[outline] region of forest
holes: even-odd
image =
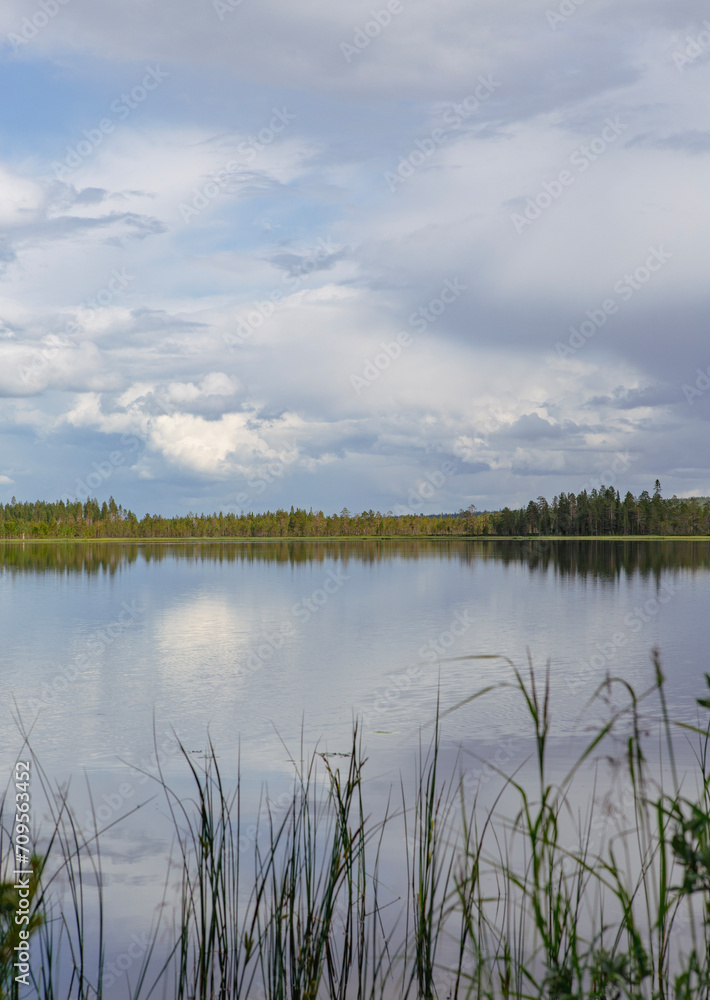
[[[294,508],[256,513],[191,513],[169,517],[147,514],[142,518],[115,502],[113,497],[101,503],[96,499],[22,502],[13,497],[9,503],[0,505],[0,539],[58,538],[62,539],[123,538],[247,538],[405,536],[572,537],[579,536],[710,535],[710,503],[707,498],[662,498],[660,484],[657,479],[652,493],[644,491],[636,498],[628,491],[622,500],[619,490],[604,486],[577,494],[561,492],[550,501],[541,496],[521,508],[478,512],[473,506],[455,513],[432,514],[364,511],[352,514],[346,507],[338,514],[325,515],[322,510]]]

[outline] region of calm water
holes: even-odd
[[[353,717],[360,715],[373,783],[386,789],[416,748],[421,728],[433,718],[438,691],[442,713],[483,687],[511,680],[511,662],[527,669],[528,655],[541,677],[549,660],[553,706],[562,758],[566,739],[577,732],[580,709],[608,670],[642,689],[653,682],[649,651],[658,646],[668,681],[668,696],[673,714],[692,720],[709,669],[710,542],[584,542],[535,543],[441,540],[433,542],[339,542],[0,544],[0,676],[2,680],[0,759],[8,779],[22,744],[18,726],[32,727],[31,745],[39,761],[60,783],[72,778],[77,812],[86,811],[85,772],[97,802],[112,820],[155,792],[150,779],[135,768],[155,774],[156,741],[167,777],[180,785],[185,775],[173,732],[198,759],[210,734],[225,773],[234,774],[239,756],[247,800],[255,800],[264,781],[275,794],[290,783],[301,746],[333,753],[348,751]],[[164,877],[163,855],[169,841],[161,800],[155,800],[129,821],[112,829],[106,853],[105,883],[112,891],[113,946],[118,952],[153,904]],[[452,754],[461,743],[484,756],[503,746],[513,759],[531,750],[525,715],[509,687],[503,687],[444,717],[444,752]]]
[[[691,712],[707,669],[710,550],[709,542],[559,542],[552,545],[457,541],[387,542],[12,545],[0,546],[0,675],[3,681],[1,754],[10,761],[19,747],[15,713],[33,728],[32,745],[54,772],[114,768],[119,757],[135,763],[153,751],[153,720],[160,734],[173,727],[190,748],[202,748],[207,728],[223,754],[230,756],[241,743],[242,762],[266,772],[282,770],[285,754],[276,732],[290,748],[300,744],[301,729],[331,752],[345,748],[354,714],[366,714],[366,729],[377,742],[407,741],[432,714],[438,685],[443,710],[487,684],[510,677],[504,660],[456,660],[460,655],[501,654],[523,667],[529,655],[540,670],[550,659],[557,720],[562,727],[574,723],[581,701],[609,669],[641,688],[651,680],[649,650],[658,645],[669,680],[669,695],[678,712]],[[465,713],[449,716],[446,731],[449,738],[492,738],[519,733],[520,715],[504,689]]]

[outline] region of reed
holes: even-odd
[[[162,996],[184,1000],[345,1000],[502,998],[685,1000],[710,997],[710,731],[700,715],[696,725],[672,721],[660,662],[653,652],[653,683],[639,695],[621,678],[606,677],[586,711],[605,715],[588,733],[578,757],[560,777],[555,768],[550,675],[512,669],[512,693],[523,701],[529,725],[529,756],[507,772],[493,766],[498,787],[486,798],[481,787],[470,797],[461,767],[442,775],[440,722],[446,713],[438,711],[430,745],[420,744],[414,788],[400,782],[401,808],[388,803],[380,817],[369,807],[362,733],[355,724],[348,753],[337,757],[303,750],[286,807],[277,811],[266,800],[254,840],[245,844],[240,776],[230,785],[211,742],[201,764],[181,747],[193,794],[177,795],[161,771],[155,780],[173,822],[179,889],[169,947],[162,945],[167,926],[153,928],[151,944],[131,977],[118,987],[105,976],[101,839],[107,828],[81,831],[71,808],[68,788],[55,787],[34,760],[50,819],[45,834],[37,830],[32,887],[32,993],[43,1000]],[[12,970],[14,896],[8,863],[12,818],[2,798],[0,897],[0,998],[20,997]],[[394,897],[382,873],[383,853],[395,838],[401,845],[403,889]],[[679,776],[677,741],[695,740],[694,774]],[[659,741],[660,768],[647,762],[651,730]],[[698,698],[699,714],[710,709],[710,697]],[[575,793],[582,782],[588,793],[583,807]],[[610,761],[613,786],[605,779]]]

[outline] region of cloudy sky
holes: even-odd
[[[664,495],[709,494],[710,348],[707,323],[710,214],[710,16],[703,0],[363,0],[11,0],[0,6],[1,79],[0,138],[0,500],[112,495],[138,512],[305,507],[426,511],[495,508],[604,482],[637,493],[661,479]]]

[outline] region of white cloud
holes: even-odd
[[[7,65],[53,72],[62,128],[27,125],[27,153],[0,163],[3,277],[0,292],[0,417],[18,435],[6,444],[8,459],[28,452],[27,484],[42,484],[44,467],[21,434],[50,428],[56,461],[113,447],[113,435],[133,435],[141,444],[121,480],[139,489],[142,476],[165,504],[179,503],[297,452],[280,481],[308,503],[357,505],[343,493],[398,502],[402,491],[463,441],[470,451],[436,503],[452,508],[462,495],[483,494],[494,504],[583,473],[617,449],[636,449],[638,477],[653,469],[681,490],[708,489],[690,469],[689,454],[703,447],[705,421],[687,406],[679,386],[706,365],[705,270],[709,216],[703,136],[710,134],[704,95],[710,62],[701,58],[679,73],[672,51],[706,14],[697,2],[583,6],[553,31],[542,3],[452,0],[434,9],[411,2],[349,62],[339,46],[372,17],[370,7],[310,1],[296,11],[279,0],[242,4],[221,20],[211,4],[147,5],[137,27],[122,3],[72,0]],[[170,75],[59,182],[50,169],[107,113],[111,99],[139,80],[149,62]],[[672,256],[567,362],[554,351],[658,245]],[[413,342],[359,393],[351,382],[404,330]],[[510,216],[559,185],[565,168],[573,178],[520,234]],[[625,125],[583,171],[570,157],[606,131],[610,117]],[[487,76],[498,81],[492,93],[458,124],[451,111]],[[28,9],[10,0],[0,10],[0,30],[15,31]],[[447,280],[466,287],[442,312],[437,303]],[[386,178],[402,166],[405,174],[391,191]]]

